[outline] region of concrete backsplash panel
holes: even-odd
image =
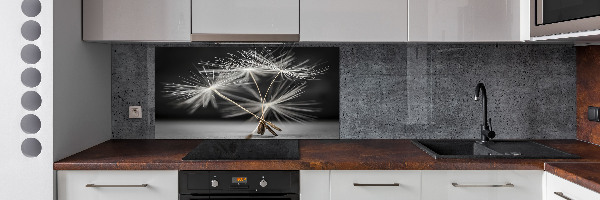
[[[298,47],[333,46],[340,47],[340,139],[400,139],[417,138],[454,139],[458,138],[469,139],[479,138],[479,125],[481,121],[481,103],[473,100],[476,84],[481,81],[487,85],[489,115],[498,139],[572,139],[576,137],[576,88],[575,49],[572,45],[552,44],[352,44],[319,43],[315,44],[293,44],[287,46]],[[112,44],[112,130],[114,139],[154,139],[154,47],[159,46],[219,46],[212,44],[189,43],[185,44]],[[127,107],[140,104],[143,108],[143,119],[128,119]]]

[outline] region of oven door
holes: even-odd
[[[266,196],[258,195],[228,195],[210,196],[206,196],[184,195],[180,195],[180,200],[204,200],[208,199],[229,200],[236,200],[255,199],[259,199],[280,200],[299,200],[299,195],[297,194],[286,194],[282,195],[270,195]]]

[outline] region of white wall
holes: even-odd
[[[0,199],[52,199],[54,195],[54,183],[53,162],[107,140],[111,137],[110,109],[111,111],[110,45],[102,44],[90,44],[81,42],[81,0],[57,0],[53,1],[41,0],[41,12],[35,16],[26,16],[21,9],[23,0],[11,0],[9,1],[0,1],[0,61],[0,83],[3,87],[0,97],[0,159]],[[26,40],[21,34],[21,25],[28,20],[33,20],[40,24],[42,36],[32,41]],[[28,64],[21,59],[21,49],[28,44],[39,46],[42,58],[36,63]],[[40,118],[41,124],[40,130],[32,134],[27,134],[21,128],[21,119],[27,114],[33,114]],[[41,74],[41,83],[31,88],[24,85],[21,81],[21,73],[27,68],[36,68]],[[41,106],[33,110],[27,110],[21,104],[21,96],[28,91],[36,92],[42,97]],[[25,139],[36,139],[41,145],[41,153],[33,157],[26,157],[21,150],[21,145]]]
[[[0,199],[5,200],[34,199],[38,200],[53,199],[53,172],[52,168],[53,160],[53,118],[52,114],[53,108],[53,76],[52,66],[53,60],[52,41],[53,33],[52,10],[53,6],[52,1],[41,0],[41,11],[37,16],[27,17],[21,10],[22,0],[0,1],[0,83],[2,87],[0,97]],[[41,37],[30,42],[21,35],[21,25],[28,20],[33,20],[39,23],[41,27]],[[41,83],[35,87],[30,88],[21,83],[21,72],[30,67],[38,69],[42,75]],[[39,117],[41,123],[40,130],[34,134],[26,134],[21,128],[20,124],[22,117],[28,114],[34,114]],[[41,58],[38,63],[28,64],[21,59],[21,49],[28,44],[37,45],[41,51]],[[21,96],[27,91],[33,91],[38,93],[42,99],[41,106],[35,110],[31,111],[26,110],[21,104]],[[41,153],[35,157],[26,157],[21,151],[21,145],[24,140],[29,138],[40,141],[41,147]]]
[[[112,135],[111,130],[111,69],[110,48],[109,44],[90,43],[82,42],[81,21],[81,0],[54,0],[54,124],[54,160],[56,161],[110,139]]]

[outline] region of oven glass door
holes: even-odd
[[[600,16],[600,0],[536,0],[536,25],[541,25],[561,22],[591,17]]]

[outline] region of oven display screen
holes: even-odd
[[[247,182],[247,177],[232,177],[232,183],[236,184],[235,183],[241,184],[240,183],[246,184]]]

